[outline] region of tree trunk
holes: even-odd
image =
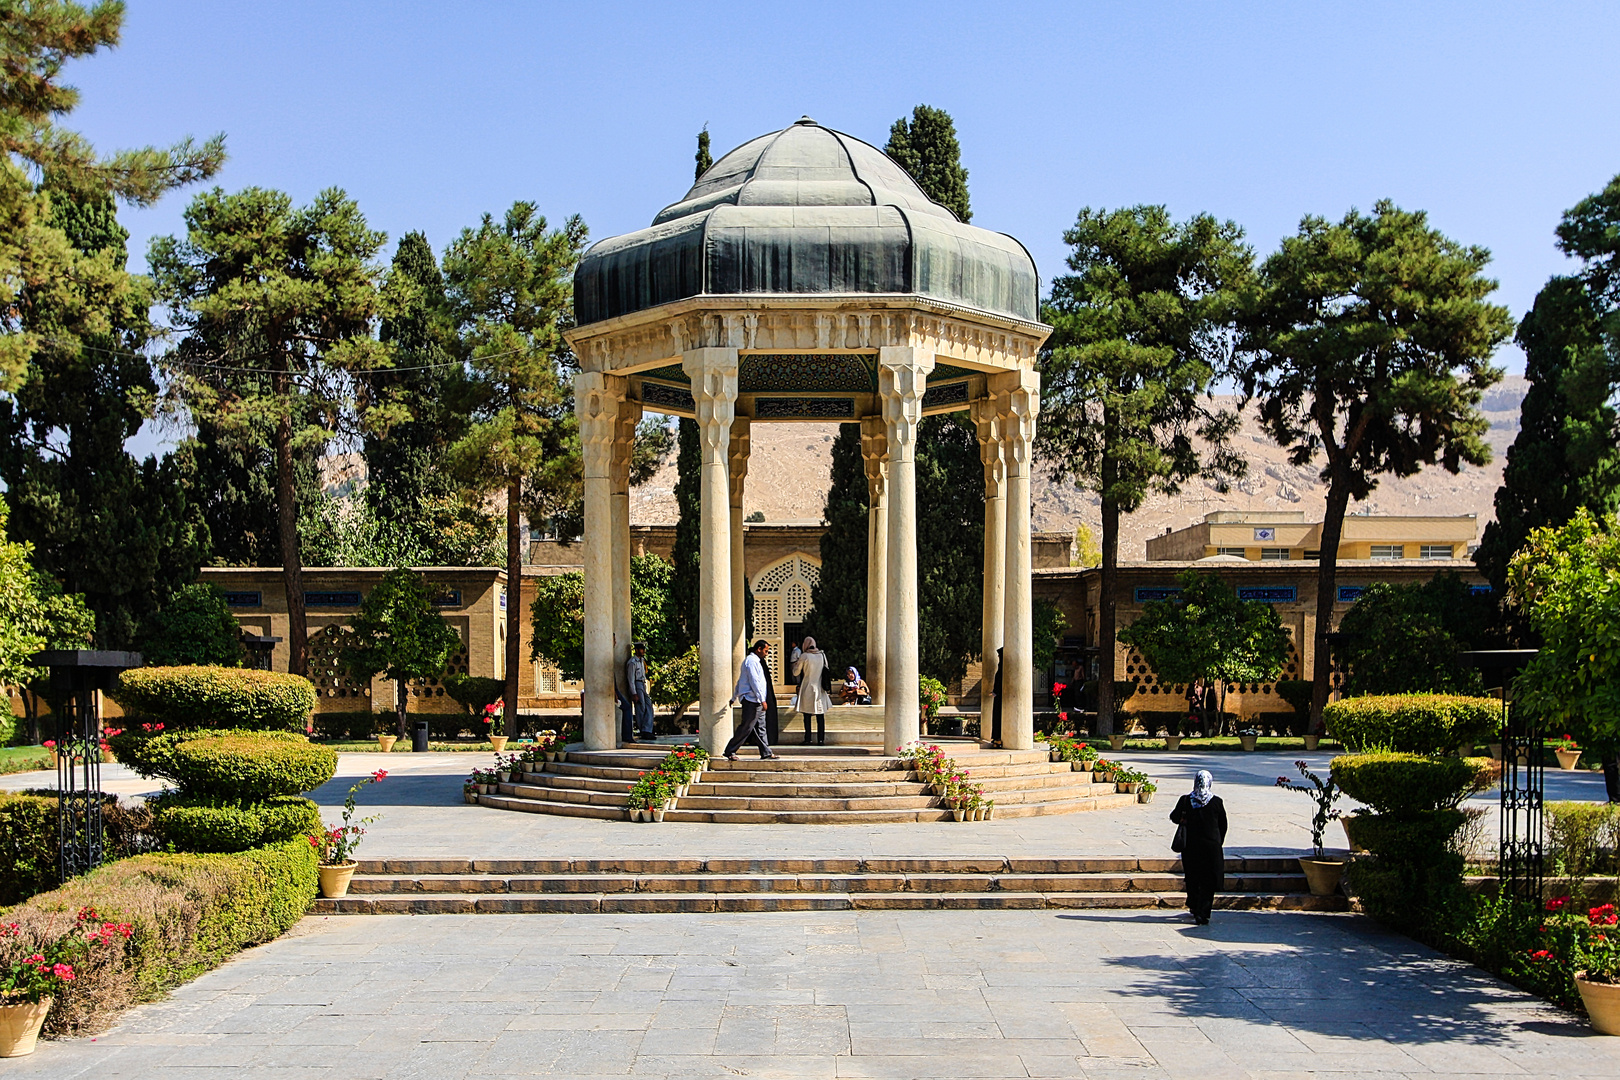
[[[1337,556],[1348,499],[1348,491],[1337,476],[1330,480],[1321,535],[1314,641],[1313,684],[1309,732],[1319,734],[1323,732],[1323,710],[1329,698],[1332,660],[1328,636],[1332,629],[1332,619],[1336,596],[1336,570]]]
[[[288,672],[307,676],[307,633],[305,600],[297,522],[298,512],[292,443],[292,424],[289,373],[280,370],[274,377],[275,392],[282,401],[285,411],[276,424],[273,437],[276,471],[276,489],[279,541],[288,619]]]
[[[409,737],[408,724],[408,707],[407,684],[406,680],[398,677],[395,681],[395,704],[397,719],[397,736],[402,740]]]
[[[1115,593],[1117,577],[1119,514],[1118,501],[1105,495],[1101,499],[1102,519],[1102,547],[1100,569],[1098,612],[1099,675],[1098,694],[1098,735],[1114,734],[1114,695],[1116,635],[1116,604]]]
[[[507,529],[505,679],[502,735],[511,735],[516,733],[519,686],[521,581],[522,562],[520,524],[521,478],[509,483],[507,493]]]

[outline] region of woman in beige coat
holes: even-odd
[[[825,716],[831,705],[831,699],[823,684],[823,672],[827,667],[827,657],[816,645],[814,638],[807,637],[802,644],[802,653],[792,664],[793,674],[798,677],[798,688],[794,701],[794,708],[803,715],[805,728],[804,745],[810,745],[812,717],[816,722],[817,745],[825,745]]]

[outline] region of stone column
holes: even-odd
[[[917,556],[915,489],[915,452],[927,375],[934,368],[934,355],[923,349],[906,346],[884,346],[879,353],[879,391],[883,407],[888,459],[888,502],[884,718],[886,751],[891,753],[919,736]]]
[[[1003,644],[1003,625],[1005,601],[1007,517],[1004,487],[1005,471],[999,427],[999,413],[1005,406],[1005,396],[991,393],[971,403],[971,415],[978,434],[981,460],[984,471],[985,496],[983,554],[980,709],[981,713],[980,738],[988,741],[991,731],[992,689],[998,650]]]
[[[730,533],[731,630],[732,634],[731,662],[733,671],[739,672],[747,651],[746,630],[746,584],[743,529],[743,500],[751,439],[751,420],[745,417],[736,417],[731,427],[728,456],[729,523]]]
[[[708,347],[689,350],[683,354],[683,368],[690,378],[702,453],[699,630],[701,654],[700,689],[698,707],[701,743],[712,755],[722,751],[734,728],[728,704],[737,674],[731,665],[732,625],[729,490],[729,447],[737,393],[738,357],[737,349]]]
[[[1030,519],[1031,454],[1039,405],[1039,375],[1031,370],[993,376],[992,385],[1001,398],[1000,431],[1005,468],[1006,564],[1005,576],[1003,702],[1003,743],[1008,750],[1033,748],[1033,670]]]
[[[625,379],[598,372],[581,372],[575,376],[576,410],[583,454],[585,538],[583,546],[584,607],[584,663],[583,734],[587,750],[616,749],[619,732],[615,714],[614,633],[614,555],[611,531],[613,519],[613,451],[619,410],[626,394]],[[520,591],[513,588],[509,602],[517,602]]]
[[[874,705],[884,705],[886,701],[885,677],[888,562],[887,442],[884,418],[868,417],[861,420],[862,452],[869,495],[869,515],[866,625],[866,654],[864,674]]]
[[[629,490],[629,471],[636,427],[641,419],[642,409],[639,402],[626,400],[621,402],[615,424],[611,463],[612,487],[613,646],[615,683],[628,698],[626,668],[632,635],[631,614]]]

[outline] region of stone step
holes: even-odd
[[[358,894],[339,899],[316,899],[310,910],[317,914],[575,913],[679,913],[874,910],[1007,910],[1053,908],[1068,909],[1177,909],[1185,906],[1184,894],[1173,892],[1038,894],[996,892],[727,894],[727,893],[657,893],[549,894],[476,896],[472,895],[423,895],[411,896]],[[1347,911],[1348,901],[1342,896],[1321,897],[1295,893],[1218,894],[1213,905],[1218,909],[1328,911]]]
[[[1048,877],[1052,876],[1165,874],[1180,875],[1180,859],[1168,858],[1110,857],[1009,857],[997,855],[822,857],[647,857],[512,859],[429,859],[399,858],[358,860],[357,875],[549,875],[572,874],[690,875],[699,873],[775,875],[834,874],[998,874]],[[1299,875],[1299,863],[1294,857],[1230,857],[1225,860],[1224,872],[1230,877]]]
[[[570,802],[539,798],[526,798],[505,794],[480,794],[479,805],[497,809],[568,816],[624,820],[625,811],[622,805],[616,806],[577,802]]]
[[[540,772],[522,772],[519,780],[520,784],[561,790],[566,789],[603,792],[619,794],[627,793],[634,782],[629,780],[613,780]]]

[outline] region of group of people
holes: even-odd
[[[725,757],[736,761],[736,751],[748,740],[755,742],[763,759],[775,757],[769,747],[777,733],[774,718],[776,704],[765,662],[770,650],[769,641],[758,639],[745,658],[730,704],[741,703],[742,717],[725,749]],[[832,705],[833,673],[831,662],[812,637],[806,637],[792,650],[789,669],[790,681],[797,686],[791,708],[802,716],[804,725],[804,745],[826,745],[826,716]],[[870,691],[856,667],[850,664],[844,671],[840,699],[843,704],[871,704]]]

